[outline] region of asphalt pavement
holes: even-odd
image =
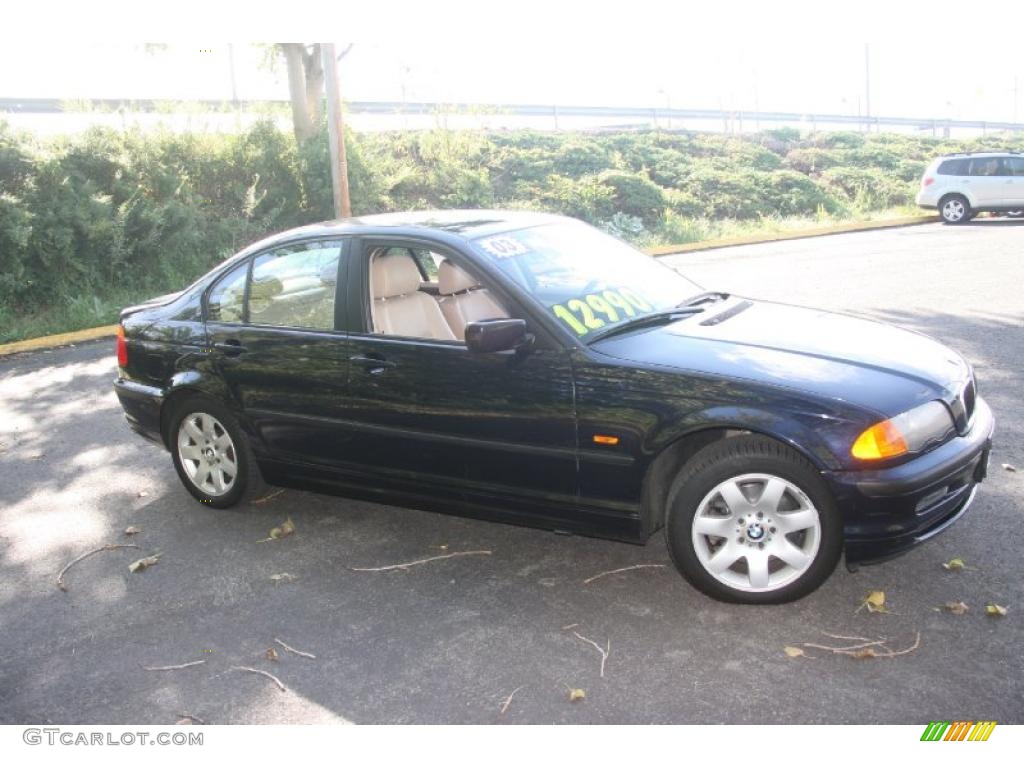
[[[129,432],[110,386],[116,371],[112,345],[106,342],[0,359],[0,723],[174,723],[189,713],[209,723],[918,723],[941,719],[1024,722],[1024,222],[978,220],[962,228],[930,225],[699,252],[665,259],[708,288],[866,315],[934,335],[964,353],[977,369],[981,391],[997,415],[997,436],[990,473],[969,514],[949,531],[899,559],[851,573],[841,566],[820,590],[795,604],[763,608],[720,604],[691,589],[672,569],[660,534],[641,547],[287,490],[262,503],[222,512],[199,505],[181,487],[166,453]],[[856,645],[824,634],[886,639],[895,650],[921,645],[899,657],[858,659],[812,648],[792,659],[783,650],[798,643]],[[127,543],[140,548],[102,551],[68,570],[66,594],[56,587],[56,575],[72,558],[103,545]],[[353,571],[477,549],[493,553],[445,559],[393,571]],[[856,609],[871,590],[885,590],[888,614]],[[282,540],[260,541],[290,515],[297,532]],[[158,565],[130,574],[129,562],[159,552]],[[941,563],[960,556],[971,569],[948,573]],[[969,605],[964,616],[938,609],[951,600]],[[637,564],[656,565],[584,581],[596,574]],[[984,615],[989,602],[1009,607],[1003,619]],[[287,689],[281,692],[270,679],[235,667],[272,672]],[[575,633],[608,650],[603,676],[599,651]],[[165,672],[142,668],[205,662]],[[584,700],[569,702],[569,688],[584,689]],[[316,658],[288,653],[277,640]]]

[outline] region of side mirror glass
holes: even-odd
[[[521,319],[494,319],[467,323],[465,330],[465,340],[467,347],[471,352],[480,353],[488,353],[515,350],[526,342],[527,338],[526,322]]]

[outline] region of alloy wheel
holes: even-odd
[[[188,478],[193,485],[203,493],[216,497],[226,495],[235,484],[238,472],[238,458],[235,446],[229,433],[215,417],[203,412],[195,412],[187,415],[180,423],[177,439],[178,456]]]
[[[966,207],[960,199],[954,198],[947,201],[943,206],[942,211],[942,215],[945,220],[951,222],[957,222],[964,218],[966,211]]]
[[[692,525],[692,542],[699,562],[708,573],[724,585],[745,592],[762,592],[773,591],[793,582],[806,572],[815,560],[821,541],[821,523],[818,511],[807,495],[792,482],[771,474],[745,474],[727,479],[714,487],[700,503]]]

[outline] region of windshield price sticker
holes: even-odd
[[[627,288],[605,290],[570,299],[562,303],[553,305],[550,311],[579,336],[583,336],[608,324],[650,312],[654,309],[652,305],[633,291]]]
[[[529,249],[521,242],[513,237],[505,235],[488,238],[480,241],[480,246],[491,255],[498,259],[504,259],[529,253]]]

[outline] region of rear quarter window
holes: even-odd
[[[951,175],[956,176],[967,175],[967,168],[968,160],[964,158],[944,160],[937,169],[937,173],[941,175]]]
[[[248,274],[249,261],[246,260],[218,280],[210,292],[208,299],[207,308],[208,319],[215,322],[234,323],[242,323],[244,319],[244,303],[246,282]]]

